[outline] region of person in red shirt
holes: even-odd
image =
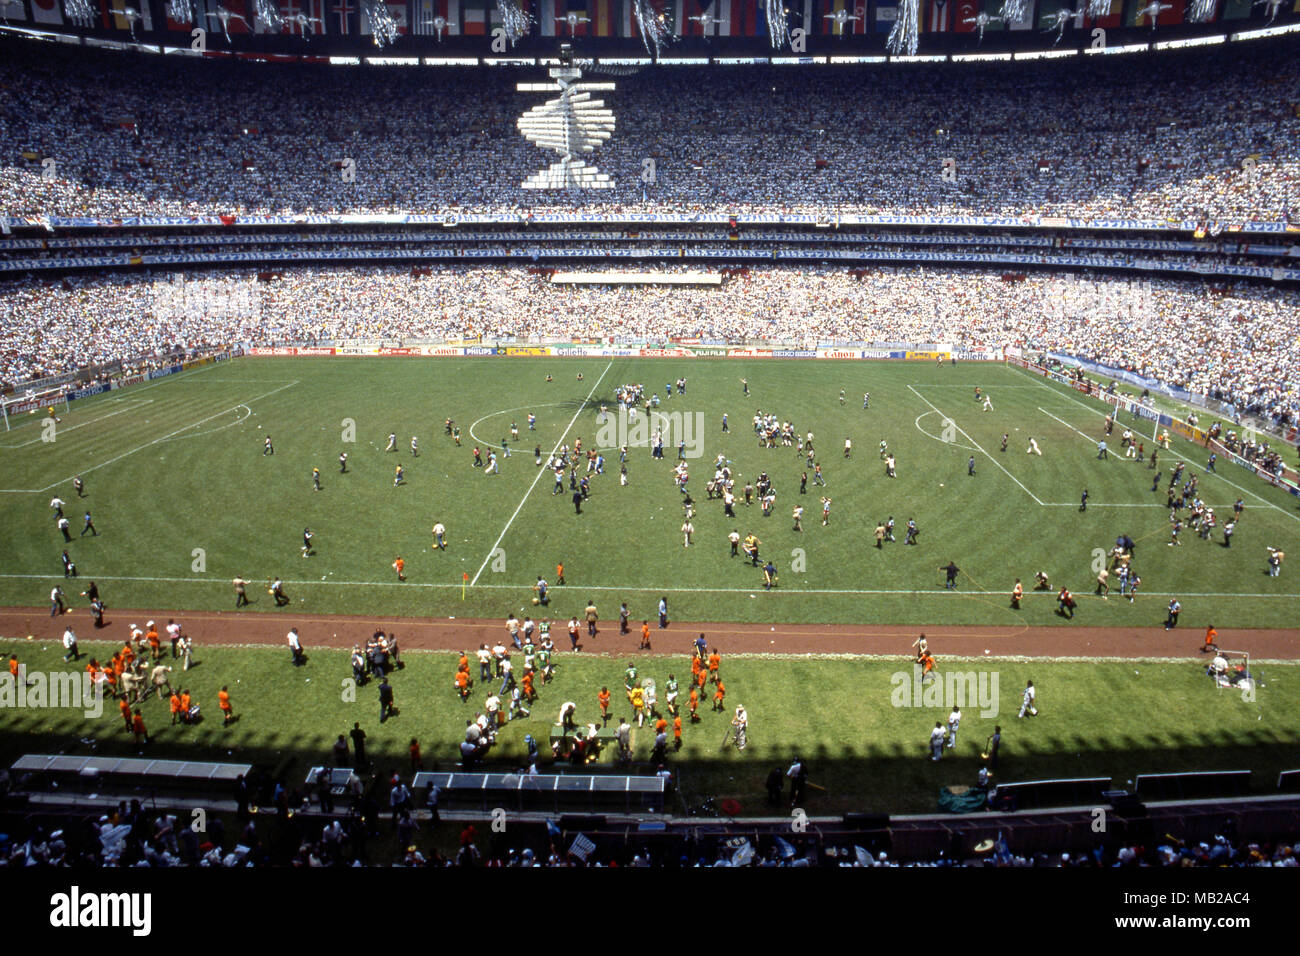
[[[607,725],[609,714],[609,708],[611,697],[610,693],[607,687],[603,687],[598,694],[598,701],[601,711],[602,723]]]
[[[169,702],[169,706],[171,717],[171,724],[176,724],[180,719],[181,703],[179,693],[173,692],[170,697]]]
[[[119,709],[124,721],[125,728],[128,733],[132,730],[132,715],[130,706],[126,699],[123,698],[119,700]]]
[[[679,713],[673,718],[674,750],[680,750],[682,745],[682,719]]]
[[[1216,652],[1219,650],[1217,646],[1217,631],[1212,624],[1207,629],[1203,646],[1201,651],[1204,653],[1212,650]]]
[[[149,740],[144,720],[141,712],[138,707],[134,712],[131,727],[133,733],[134,733],[137,745],[143,746],[148,744]]]
[[[925,675],[931,674],[935,669],[935,658],[927,650],[921,657],[920,662],[923,667],[923,680]]]
[[[698,687],[694,685],[690,688],[689,697],[689,704],[690,718],[693,724],[699,720],[697,711],[699,700],[699,694]]]
[[[224,720],[223,725],[228,725],[233,719],[233,711],[227,686],[223,686],[218,695],[219,707],[223,714]]]
[[[714,704],[713,708],[716,712],[725,710],[724,700],[725,698],[725,687],[720,678],[717,682],[714,698]]]
[[[639,649],[651,649],[650,636],[650,630],[648,625],[648,621],[643,621],[641,628],[641,639]]]

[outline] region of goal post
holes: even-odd
[[[21,424],[27,418],[35,418],[43,412],[48,416],[56,417],[67,412],[69,408],[67,389],[62,388],[29,390],[21,394],[0,396],[0,415],[3,419],[5,430],[9,431]]]

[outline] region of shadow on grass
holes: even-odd
[[[788,814],[790,786],[784,774],[798,752],[808,767],[808,785],[803,807],[809,815],[935,813],[939,794],[945,786],[975,786],[980,768],[979,743],[964,738],[935,763],[926,747],[907,748],[897,743],[833,747],[821,742],[803,746],[752,742],[743,753],[689,743],[666,758],[677,787],[667,809],[681,815],[709,800],[736,800],[743,815]],[[1185,734],[1116,738],[1054,735],[1030,744],[1005,732],[994,783],[1086,777],[1110,777],[1112,789],[1132,791],[1137,774],[1219,770],[1252,770],[1251,794],[1275,794],[1278,772],[1300,766],[1293,738],[1263,729],[1216,736],[1211,742],[1195,741]],[[155,734],[177,732],[167,740],[160,734],[141,751],[119,726],[100,735],[93,745],[70,735],[41,730],[39,719],[11,714],[0,747],[1,764],[7,768],[21,755],[31,753],[110,756],[248,763],[290,789],[302,787],[311,766],[333,765],[334,735],[269,732],[251,747],[215,717],[196,727],[156,728]],[[384,780],[396,772],[409,782],[412,768],[400,731],[394,738],[374,739],[367,749],[370,773]],[[611,747],[594,763],[579,767],[545,758],[539,766],[542,773],[654,773],[649,747],[638,744],[630,772],[615,768]],[[456,771],[454,753],[424,753],[424,770]],[[480,770],[505,773],[521,770],[521,761],[490,757]],[[776,805],[769,803],[765,784],[773,770],[781,771],[782,797]],[[232,799],[232,792],[223,787],[208,795],[214,799]],[[590,812],[600,807],[576,805],[560,812]]]

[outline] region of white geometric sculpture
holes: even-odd
[[[551,92],[558,89],[561,95],[529,110],[517,120],[518,129],[526,139],[541,148],[554,150],[562,155],[560,161],[526,179],[521,185],[526,189],[563,189],[567,188],[608,189],[614,186],[612,178],[577,157],[590,152],[612,137],[616,118],[601,100],[592,100],[590,90],[614,90],[615,83],[580,83],[581,70],[574,67],[561,67],[548,70],[555,83],[519,83],[516,88],[521,92]]]

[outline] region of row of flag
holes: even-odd
[[[189,32],[195,25],[234,35],[265,32],[265,26],[256,20],[253,0],[192,0],[206,22],[186,24],[170,19],[164,0],[94,0],[99,10],[95,28],[152,32],[158,22],[167,30]],[[534,35],[638,38],[632,0],[521,0],[520,5],[532,18]],[[767,37],[766,4],[761,0],[649,0],[676,36]],[[450,36],[487,35],[502,22],[495,0],[405,0],[385,3],[401,34]],[[802,28],[809,35],[850,35],[889,31],[898,17],[898,0],[785,0],[790,29]],[[315,35],[370,35],[370,19],[362,14],[360,0],[278,0],[285,33]],[[998,16],[1002,0],[921,0],[920,32],[976,32],[978,13]],[[1021,20],[988,22],[985,31],[1044,29],[1060,9],[1083,9],[1087,0],[1030,0]],[[0,13],[7,21],[78,25],[67,15],[60,0],[7,0]],[[1152,25],[1144,11],[1149,0],[1111,0],[1109,13],[1093,21],[1081,12],[1071,19],[1074,27],[1142,27]],[[1220,0],[1215,19],[1229,21],[1268,17],[1267,8],[1250,0]],[[1183,24],[1187,0],[1162,0],[1157,25]],[[1300,0],[1280,0],[1279,12],[1300,12]]]

